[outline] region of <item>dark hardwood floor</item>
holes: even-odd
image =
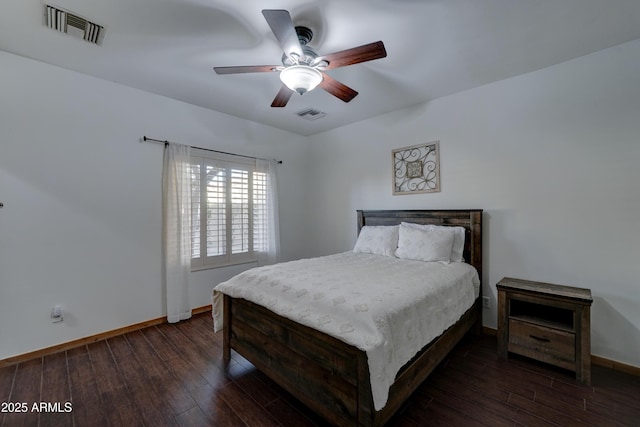
[[[0,369],[1,426],[195,426],[322,426],[324,422],[235,353],[227,373],[223,370],[221,334],[213,335],[210,313],[205,313],[175,325],[164,324],[53,355]],[[593,368],[592,387],[575,382],[571,373],[524,359],[512,358],[505,362],[497,358],[495,337],[467,337],[420,387],[388,425],[393,426],[522,426],[579,426],[640,426],[640,378],[598,367]],[[26,413],[14,411],[25,408]]]

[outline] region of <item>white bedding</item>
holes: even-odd
[[[217,332],[223,328],[222,293],[259,304],[282,316],[323,332],[367,352],[374,405],[377,411],[385,406],[389,390],[400,368],[428,343],[456,322],[473,303],[479,292],[479,278],[476,270],[470,264],[413,261],[378,255],[349,252],[329,256],[295,261],[251,269],[215,287],[213,294],[213,311],[214,327]]]

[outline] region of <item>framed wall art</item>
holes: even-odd
[[[396,195],[426,193],[436,192],[440,192],[440,172],[439,149],[439,141],[426,143],[392,150],[393,176],[393,194]]]

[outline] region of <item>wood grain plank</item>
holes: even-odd
[[[0,402],[7,402],[9,398],[14,381],[17,365],[13,365],[0,368]],[[0,415],[0,422],[2,418]]]
[[[175,326],[166,324],[158,328],[171,344],[177,348],[181,349],[182,357],[198,372],[203,376],[210,385],[216,389],[222,387],[231,381],[227,373],[220,369],[215,361],[201,353],[200,349],[194,345],[192,341],[179,330]]]
[[[409,404],[404,413],[405,416],[420,424],[425,426],[429,425],[450,426],[483,426],[483,424],[476,420],[472,411],[468,415],[462,414],[457,411],[451,409],[437,401],[431,400],[427,402],[421,401]]]
[[[500,415],[514,421],[518,418],[518,410],[512,407],[507,404],[509,393],[505,391],[501,392],[497,397],[488,396],[461,379],[443,374],[444,369],[431,376],[418,390],[419,393],[427,393],[435,387],[444,393],[439,395],[441,399],[445,396],[457,397],[462,398],[470,402],[470,406],[474,407],[483,408],[482,412],[488,412]]]
[[[312,427],[317,425],[303,414],[286,400],[280,397],[279,398],[271,402],[264,407],[267,412],[275,419],[279,421],[283,425],[289,426]]]
[[[538,417],[550,423],[555,423],[562,426],[577,425],[583,424],[583,420],[574,418],[571,414],[565,414],[552,408],[550,408],[534,401],[535,400],[530,400],[518,395],[512,394],[509,400],[509,404],[517,408],[532,414],[534,414]]]
[[[235,383],[247,393],[251,395],[260,405],[265,406],[272,402],[279,399],[279,394],[271,388],[265,386],[264,382],[259,379],[254,371],[235,380]]]
[[[229,427],[244,426],[246,425],[231,407],[223,400],[218,392],[220,390],[214,389],[211,385],[207,384],[191,390],[191,395],[197,403],[199,407],[210,422],[211,426]]]
[[[196,404],[182,384],[181,380],[168,372],[168,367],[151,345],[146,339],[141,331],[137,331],[127,334],[127,339],[130,346],[145,373],[148,380],[148,386],[154,391],[158,398],[168,403],[172,410],[174,415],[180,414],[196,406]]]
[[[513,425],[513,421],[502,414],[496,413],[492,411],[482,411],[482,413],[478,413],[469,409],[475,407],[470,400],[461,397],[456,393],[451,393],[443,390],[437,387],[428,387],[428,386],[418,391],[433,399],[434,404],[444,405],[451,410],[465,416],[472,415],[475,421],[485,425],[496,427],[509,427]]]
[[[528,384],[515,381],[513,382],[504,379],[491,373],[483,373],[472,367],[466,367],[463,363],[452,361],[447,364],[447,369],[440,372],[447,378],[454,378],[478,390],[483,394],[491,397],[495,399],[507,401],[509,397],[509,393],[513,393],[521,395],[526,398],[533,399],[535,393]]]
[[[183,427],[211,427],[211,422],[202,411],[199,407],[196,406],[181,414],[176,417],[178,424]]]
[[[153,327],[143,331],[145,336],[156,350],[160,357],[164,357],[165,362],[169,370],[173,373],[174,377],[179,378],[187,391],[208,384],[207,380],[199,373],[199,370],[189,363],[157,328]]]
[[[219,390],[218,394],[248,426],[257,427],[278,427],[280,423],[272,417],[269,413],[265,413],[264,409],[256,402],[236,384],[233,382],[228,384]]]
[[[126,382],[119,370],[106,341],[101,341],[87,346],[96,379],[96,387],[111,422],[117,425],[138,426],[143,425],[143,420],[133,402],[132,396],[129,390],[126,386]]]
[[[539,404],[552,409],[581,422],[585,425],[603,426],[610,422],[610,418],[594,411],[587,411],[585,399],[581,399],[571,395],[566,395],[559,399],[557,395],[552,389],[542,389],[536,391],[534,401]]]
[[[131,399],[135,404],[139,411],[146,425],[161,426],[176,426],[177,422],[170,408],[166,403],[162,405],[156,405],[154,402],[163,400],[157,394],[141,364],[137,359],[125,336],[108,339],[108,343],[118,367],[119,370],[127,381],[127,388],[130,393]]]
[[[46,402],[57,403],[63,408],[66,403],[71,402],[71,393],[65,352],[60,352],[43,358],[43,367],[41,397],[42,401]],[[44,412],[40,414],[40,427],[55,426],[73,426],[73,414],[70,412]]]
[[[96,379],[86,345],[82,346],[67,352],[67,360],[73,408],[74,424],[79,426],[88,425],[104,426],[108,425],[108,416],[96,386]]]
[[[9,412],[5,414],[4,425],[17,427],[26,426],[38,426],[41,413],[32,411],[32,404],[41,402],[41,385],[43,364],[42,363],[42,358],[38,358],[22,363],[18,364],[15,374],[15,378],[9,401],[13,403],[26,404],[19,412]]]
[[[175,328],[183,334],[188,339],[201,355],[205,356],[209,360],[214,362],[218,367],[222,369],[224,368],[224,364],[220,356],[222,352],[222,348],[219,343],[206,338],[193,324],[192,322],[182,322],[175,325]]]
[[[17,365],[18,364],[9,366],[0,367],[0,402],[10,402],[10,396],[14,382]],[[0,426],[5,426],[4,420],[7,414],[0,412]]]

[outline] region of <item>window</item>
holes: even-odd
[[[192,204],[192,269],[196,269],[257,261],[258,252],[264,242],[267,201],[267,177],[265,173],[256,171],[255,161],[242,162],[235,158],[229,159],[220,154],[213,157],[198,152],[192,156],[191,172]]]

